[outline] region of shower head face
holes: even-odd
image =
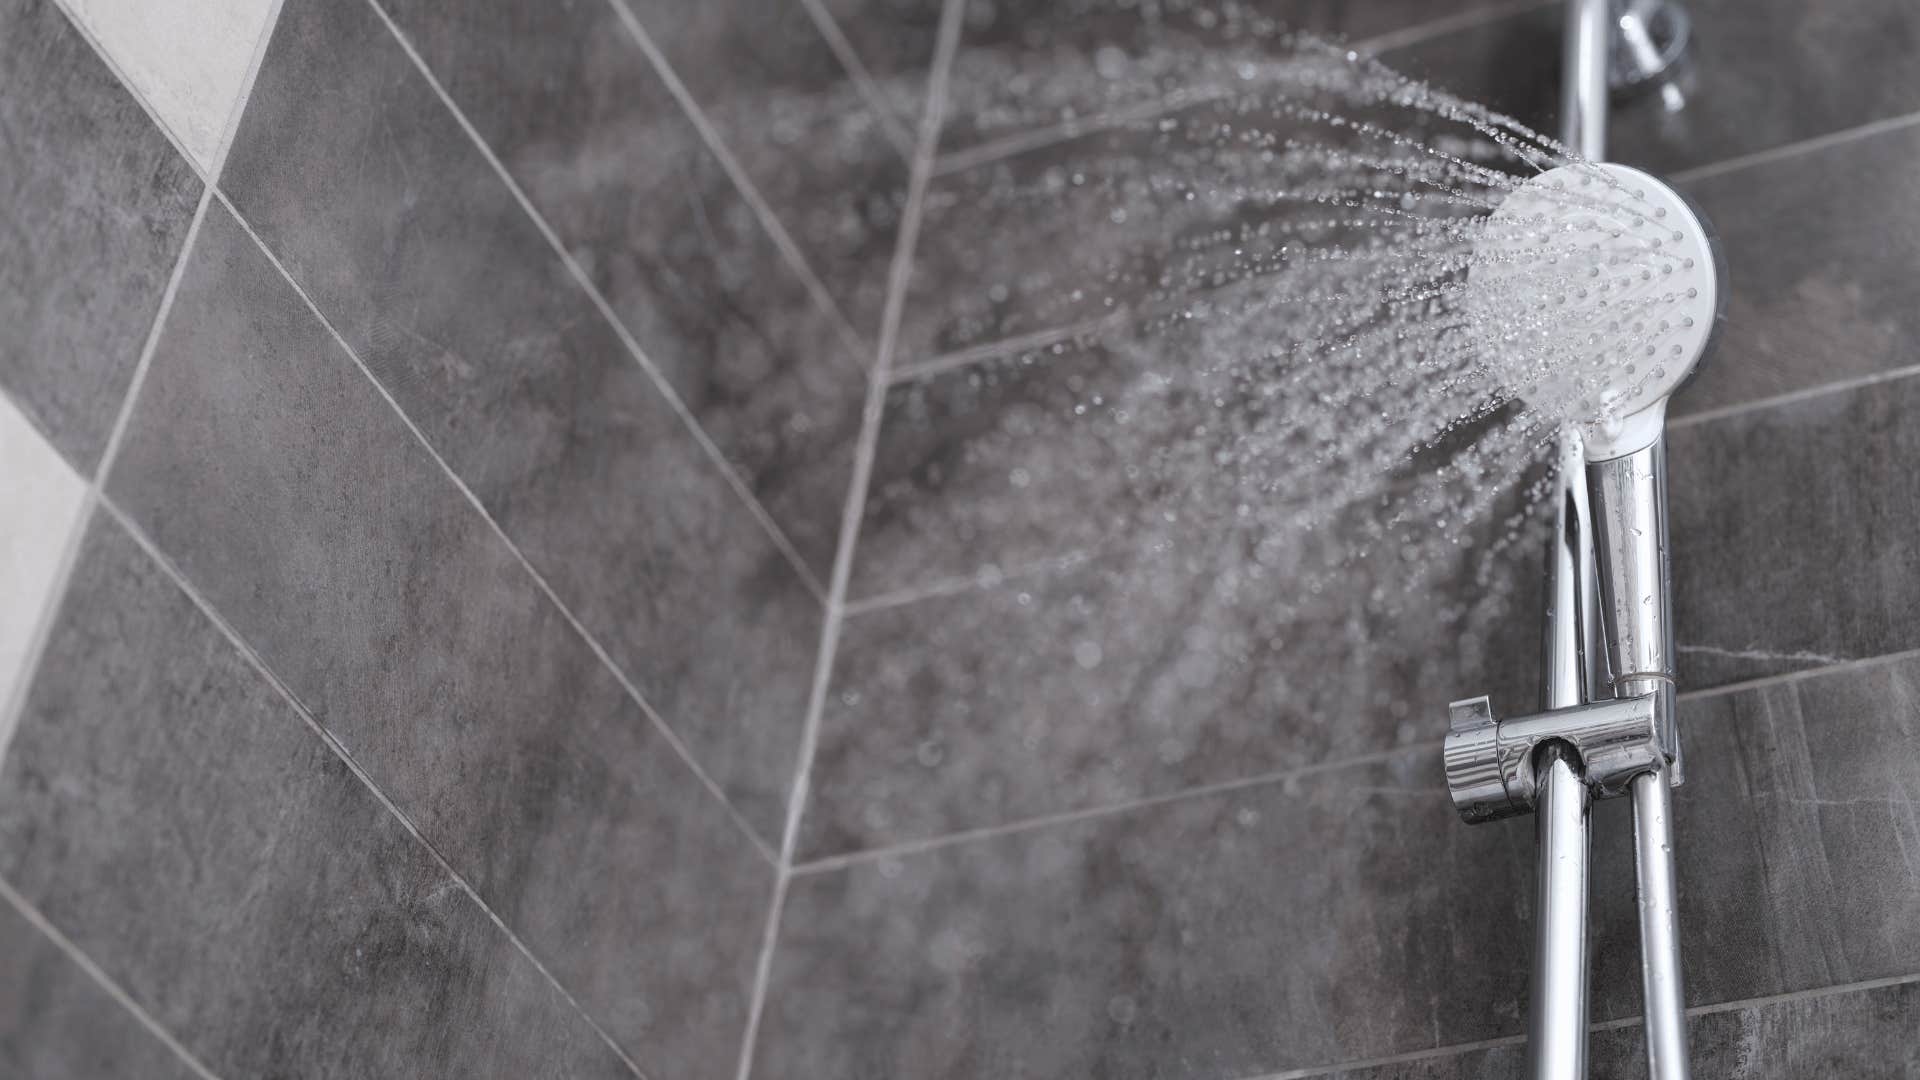
[[[1709,346],[1721,311],[1722,291],[1713,234],[1687,201],[1663,182],[1628,166],[1577,162],[1542,173],[1517,186],[1488,219],[1475,246],[1463,307],[1491,375],[1531,406],[1581,427],[1590,461],[1632,453],[1660,437],[1667,400],[1698,366]]]

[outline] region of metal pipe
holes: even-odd
[[[1590,797],[1578,758],[1556,741],[1538,751],[1536,929],[1529,1017],[1528,1075],[1536,1080],[1586,1080],[1588,962],[1586,927]],[[1592,701],[1602,684],[1595,677],[1601,651],[1594,647],[1598,605],[1593,602],[1597,574],[1586,487],[1579,473],[1584,450],[1576,428],[1562,435],[1557,518],[1548,558],[1542,708],[1555,711]],[[1562,112],[1563,142],[1589,160],[1601,160],[1605,149],[1609,0],[1569,0],[1565,31]]]
[[[1548,553],[1545,589],[1546,611],[1543,654],[1544,679],[1541,706],[1546,711],[1590,702],[1605,683],[1593,679],[1591,665],[1599,651],[1590,645],[1601,638],[1589,634],[1589,626],[1597,626],[1597,606],[1594,601],[1595,560],[1588,517],[1588,493],[1580,477],[1583,452],[1581,437],[1570,427],[1561,435],[1558,503],[1555,526]]]
[[[1568,0],[1563,42],[1563,75],[1561,105],[1561,137],[1571,150],[1588,161],[1597,162],[1605,159],[1608,98],[1608,70],[1612,30],[1610,0]]]
[[[1690,1072],[1677,910],[1670,788],[1681,780],[1677,723],[1664,438],[1657,438],[1649,445],[1619,458],[1588,464],[1590,496],[1598,514],[1596,540],[1610,661],[1616,673],[1612,690],[1616,697],[1654,696],[1656,736],[1668,761],[1662,768],[1636,776],[1630,783],[1634,812],[1636,884],[1640,924],[1644,1021],[1649,1080],[1687,1080]]]
[[[1590,797],[1577,754],[1558,741],[1545,744],[1537,754],[1535,767],[1540,783],[1536,807],[1538,848],[1536,886],[1539,900],[1533,955],[1533,978],[1529,1005],[1528,1074],[1534,1080],[1582,1080],[1586,1077],[1588,994],[1587,937]]]
[[[1634,813],[1635,856],[1641,945],[1645,1041],[1649,1080],[1687,1080],[1690,1074],[1687,1023],[1681,966],[1671,822],[1671,786],[1664,770],[1637,776],[1631,784]]]
[[[1663,436],[1656,436],[1651,443],[1619,457],[1587,463],[1586,479],[1594,515],[1593,528],[1607,656],[1612,675],[1611,697],[1629,697],[1654,694],[1660,698],[1655,720],[1660,745],[1668,762],[1677,762],[1680,754],[1674,723],[1675,701],[1675,655],[1668,542],[1665,450]]]

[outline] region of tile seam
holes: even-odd
[[[795,866],[794,875],[813,875],[891,859],[908,857],[946,848],[1050,829],[1179,803],[1296,781],[1320,774],[1382,763],[1415,753],[1439,754],[1441,739],[1432,739],[1383,749],[1180,789],[1112,804],[1065,810],[1008,822],[817,858]]]
[[[878,88],[878,84],[835,18],[818,0],[799,0],[866,102],[904,162],[911,163],[914,140],[895,115]]]
[[[611,659],[610,655],[591,636],[584,633],[584,627],[568,606],[562,603],[542,576],[538,574],[513,542],[507,539],[499,526],[477,501],[465,484],[447,465],[432,446],[426,443],[423,435],[377,380],[373,380],[376,389],[401,416],[403,422],[454,481],[471,503],[480,509],[483,517],[498,535],[507,543],[517,560],[533,574],[536,582],[547,596],[561,611],[565,620],[586,638],[589,645],[609,668],[625,690],[640,706],[703,784],[718,795],[718,787],[692,757],[679,737],[639,693],[632,681]],[[373,378],[358,357],[333,326],[258,235],[203,166],[194,158],[146,100],[126,78],[101,47],[64,9],[65,0],[55,0],[62,6],[62,12],[121,81],[123,88],[130,94],[190,168],[204,183],[203,200],[209,196],[216,197],[254,241],[334,338],[368,377]],[[663,394],[684,423],[691,429],[709,457],[717,462],[723,475],[748,506],[782,552],[784,558],[792,565],[811,594],[818,600],[824,602],[824,591],[802,560],[750,493],[745,492],[739,479],[704,432],[691,418],[682,401],[666,387]],[[663,381],[639,348],[596,290],[584,279],[578,266],[573,261],[512,181],[501,172],[510,189],[543,232],[551,245],[560,253],[569,270],[600,308],[628,351],[650,375],[657,387],[664,387]],[[731,803],[721,795],[722,804],[728,814],[742,830],[761,857],[771,864],[777,861],[777,857],[768,843],[748,824]],[[79,531],[84,533],[84,526],[91,517],[92,504],[88,503]],[[480,149],[499,172],[500,165],[483,144]],[[456,117],[477,143],[479,138],[465,123],[463,118],[456,112]],[[413,53],[410,44],[400,38],[401,47],[412,57]],[[438,91],[438,85],[416,60],[431,85]],[[398,29],[388,20],[386,25],[398,38]],[[385,13],[374,3],[374,9],[385,21]],[[270,27],[263,35],[263,42],[271,39]],[[443,97],[443,102],[451,109],[451,102]]]
[[[1920,111],[1913,111],[1827,132],[1741,155],[1702,164],[1670,173],[1666,179],[1677,185],[1738,173],[1747,169],[1817,153],[1866,139],[1903,130],[1920,124]]]
[[[1315,775],[1386,763],[1407,755],[1431,754],[1437,761],[1443,739],[1437,737],[1242,777],[1221,780],[1117,803],[1089,806],[819,857],[795,865],[791,872],[798,877],[826,873],[889,859],[910,857],[951,847],[1044,830],[1172,804],[1296,781]],[[1920,657],[1920,647],[1836,664],[1796,670],[1746,681],[1681,692],[1681,702],[1709,700],[1728,695],[1887,666]]]
[[[924,205],[945,108],[946,85],[957,46],[965,0],[945,0],[910,174],[907,197],[891,266],[879,340],[862,413],[862,425],[845,502],[814,675],[780,849],[780,860],[752,985],[748,1017],[742,1037],[736,1078],[751,1079],[760,1022],[764,1013],[784,905],[793,874],[793,860],[808,794],[823,712],[837,652],[849,581],[883,416],[887,385],[905,302]]]
[[[151,563],[186,597],[273,692],[324,745],[497,928],[509,942],[640,1080],[649,1080],[623,1047],[611,1037],[472,885],[465,876],[454,867],[405,812],[401,810],[343,744],[315,716],[228,621],[123,509],[103,494],[100,507],[132,539]]]
[[[212,177],[217,178],[223,171],[225,162],[237,134],[280,16],[285,0],[270,0],[268,14],[251,54],[241,87],[225,121],[209,171]]]
[[[1523,1034],[1461,1043],[1400,1054],[1258,1074],[1242,1080],[1314,1080],[1355,1070],[1454,1057],[1489,1049],[1523,1045],[1527,1039]],[[1685,1011],[1687,1018],[1693,1019],[1749,1009],[1845,995],[1920,983],[1920,973],[1874,979],[1689,1007]],[[1590,1023],[1588,1030],[1595,1033],[1632,1028],[1643,1023],[1640,1014]]]
[[[100,458],[92,472],[55,571],[53,583],[37,616],[18,680],[8,701],[0,703],[5,723],[0,728],[0,764],[6,759],[64,604],[85,539],[103,499],[104,486],[116,459],[159,342],[213,196],[213,186],[204,182],[202,190],[122,398]],[[2,878],[0,890],[31,924],[67,955],[204,1080],[218,1079],[112,981],[96,963],[63,936]]]
[[[1379,33],[1349,44],[1349,49],[1367,57],[1420,44],[1455,33],[1478,28],[1508,19],[1557,6],[1561,0],[1510,0],[1506,3],[1490,4],[1476,9],[1440,17],[1391,31]]]
[[[1694,427],[1709,426],[1721,421],[1767,411],[1882,384],[1901,381],[1920,373],[1920,365],[1908,365],[1854,377],[1835,380],[1784,393],[1672,417],[1668,422],[1669,430],[1682,430]]]
[[[547,581],[467,483],[438,451],[323,312],[231,202],[224,190],[215,189],[218,199],[305,306],[442,473],[515,560],[580,641],[585,644],[630,700],[637,704],[656,732],[665,740],[698,782],[716,799],[745,838],[771,863],[774,859],[771,849],[694,757],[689,748]]]
[[[625,0],[607,0],[647,60],[722,167],[737,190],[818,306],[833,320],[845,343],[858,356],[870,347],[834,299],[784,225],[687,88]]]
[[[481,154],[627,351],[692,436],[710,461],[816,599],[824,601],[824,589],[803,558],[643,348],[552,227],[456,103],[378,0],[365,0],[436,97]]]
[[[17,682],[9,699],[0,703],[0,762],[4,761],[25,707],[29,692],[57,618],[84,539],[119,449],[149,367],[213,195],[212,187],[205,184],[165,285],[108,433],[107,441],[90,475],[85,477],[85,491],[54,571],[54,581],[35,620]]]
[[[208,186],[213,185],[209,167],[189,151],[184,140],[150,102],[111,53],[86,24],[71,8],[72,0],[52,0],[71,27],[88,45],[96,57],[104,64],[123,90],[136,104],[161,133],[194,174]]]
[[[4,898],[34,930],[51,943],[117,1004],[169,1050],[201,1080],[221,1080],[136,1001],[94,961],[21,894],[4,877],[0,877],[0,898]]]
[[[943,176],[1037,150],[1128,123],[1139,122],[1209,100],[1210,93],[1205,91],[1187,98],[1170,95],[1111,110],[1014,133],[939,156],[934,175]],[[1555,5],[1559,0],[1518,0],[1444,17],[1351,42],[1348,49],[1367,56],[1420,43]]]

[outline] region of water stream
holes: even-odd
[[[1264,651],[1329,663],[1373,644],[1383,629],[1468,652],[1511,612],[1513,598],[1537,578],[1557,436],[1570,418],[1608,414],[1595,388],[1623,366],[1656,380],[1688,296],[1658,284],[1684,271],[1663,249],[1673,225],[1620,182],[1519,122],[1405,77],[1336,43],[1293,33],[1227,5],[1074,0],[1059,24],[1097,22],[1111,45],[966,49],[954,72],[952,168],[935,181],[890,411],[901,429],[947,447],[909,475],[879,472],[869,522],[947,538],[957,552],[937,569],[1049,602],[1025,583],[1065,564],[1109,565],[1135,594],[1205,578],[1205,605],[1259,607],[1260,641],[1208,642],[1250,662]],[[1547,195],[1564,213],[1509,221],[1492,213],[1527,178],[1572,162],[1577,178]],[[1222,621],[1186,608],[1187,633],[1213,634]],[[1024,151],[1000,157],[991,147],[1008,138]]]

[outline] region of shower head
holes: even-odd
[[[1629,455],[1660,438],[1667,399],[1686,382],[1710,348],[1720,320],[1723,295],[1720,256],[1709,226],[1681,194],[1644,172],[1618,164],[1575,162],[1536,175],[1515,188],[1488,219],[1475,246],[1466,296],[1469,325],[1478,328],[1491,373],[1527,402],[1581,428],[1589,461]]]

